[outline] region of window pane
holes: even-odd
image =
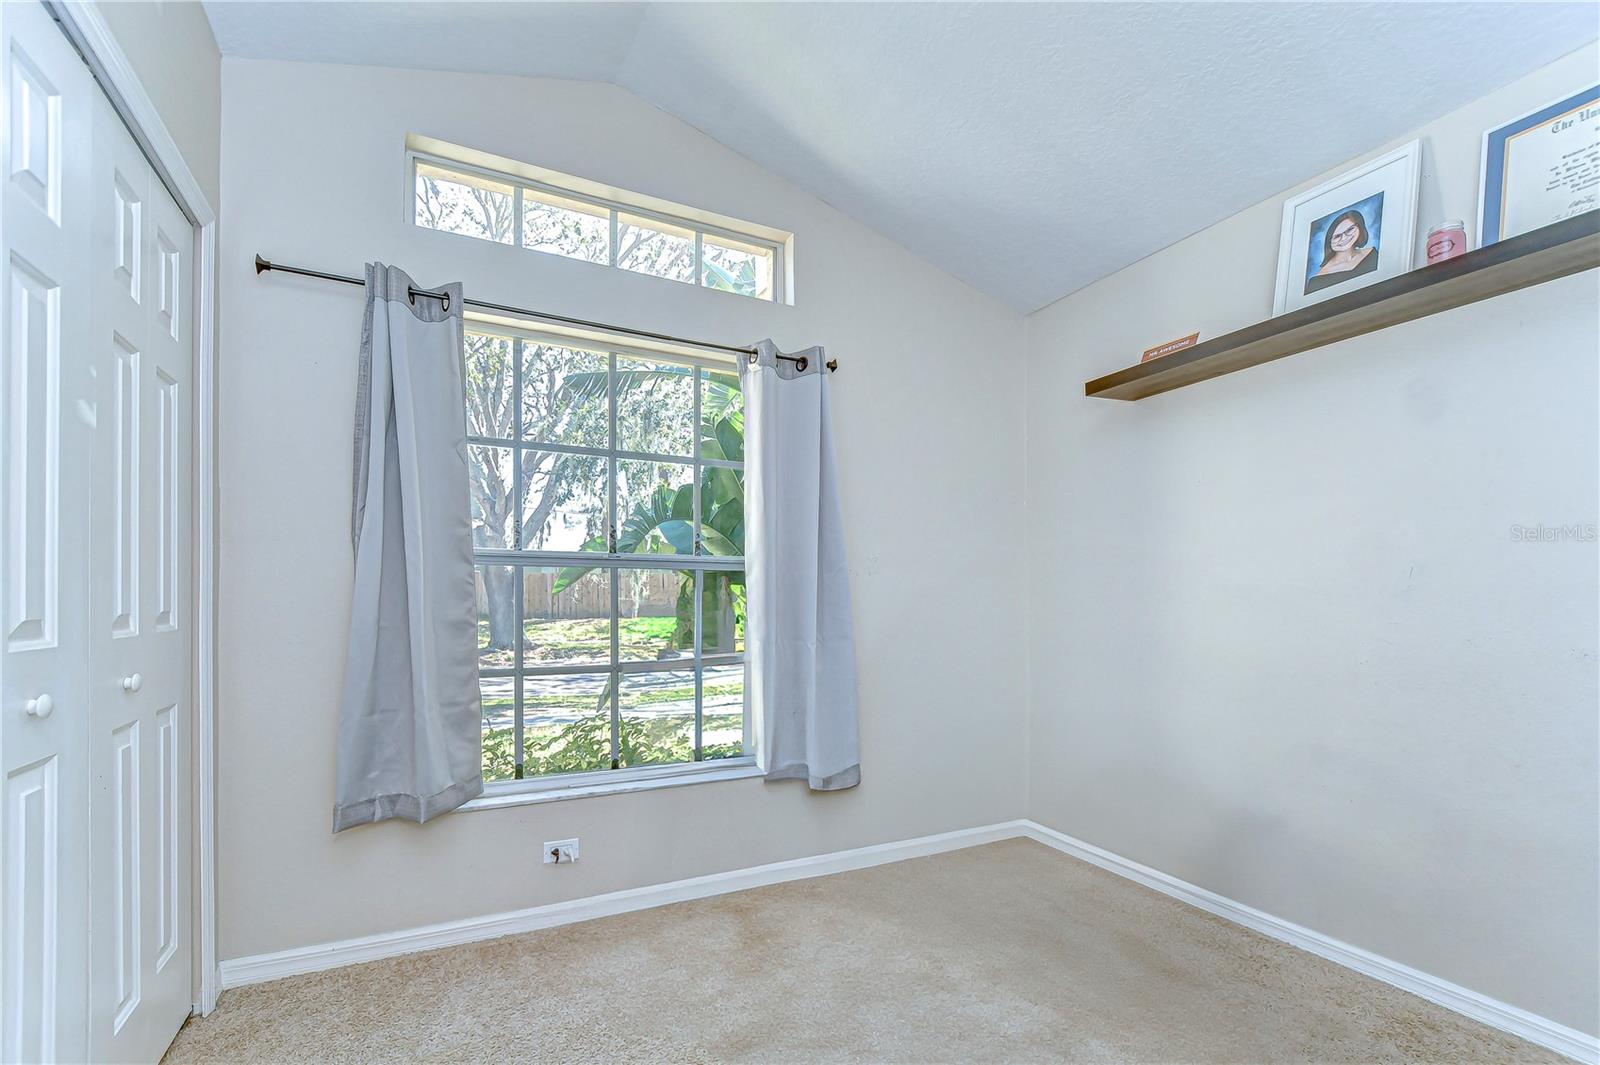
[[[507,549],[514,547],[515,521],[512,502],[513,488],[512,452],[509,448],[480,445],[468,445],[474,545],[480,548]]]
[[[606,665],[610,664],[612,602],[610,573],[606,570],[546,567],[526,567],[524,571],[523,666],[563,664],[593,664]]]
[[[704,655],[742,653],[744,649],[746,613],[746,598],[745,575],[743,571],[723,571],[709,570],[705,572],[702,596],[702,651]]]
[[[620,659],[626,661],[667,661],[693,658],[694,636],[694,575],[692,571],[637,569],[618,569],[618,623]]]
[[[476,597],[478,662],[481,669],[512,669],[515,665],[516,606],[515,597],[515,567],[480,564],[476,569],[475,593]]]
[[[522,373],[522,432],[525,439],[579,446],[605,448],[609,446],[609,406],[607,396],[608,356],[603,353],[524,342]]]
[[[523,246],[530,249],[568,256],[602,264],[609,263],[610,222],[609,209],[524,188],[523,219]]]
[[[552,677],[528,677],[523,679],[523,703],[525,776],[611,769],[611,674],[584,674]]]
[[[693,668],[661,672],[622,674],[619,701],[620,725],[619,761],[622,767],[693,761],[695,682]]]
[[[691,457],[695,373],[693,368],[669,363],[619,357],[617,363],[617,447],[621,450]]]
[[[700,374],[700,386],[702,390],[699,436],[700,457],[713,460],[744,461],[744,403],[737,373],[702,370]]]
[[[420,226],[511,244],[514,237],[515,193],[511,185],[418,162],[416,170],[416,196],[415,221]]]
[[[498,677],[485,677],[480,680],[483,718],[483,769],[485,780],[501,780],[515,778],[514,693],[515,678],[510,676]]]
[[[619,521],[617,549],[622,553],[663,554],[694,554],[692,465],[624,460],[618,462],[617,504]]]
[[[708,287],[763,299],[772,299],[773,254],[770,249],[728,241],[706,235],[701,239],[704,259],[702,266],[702,283]]]
[[[511,357],[512,341],[508,338],[468,332],[464,339],[464,379],[469,435],[508,439],[513,437],[513,378]]]
[[[618,248],[617,265],[630,270],[690,283],[694,281],[695,274],[693,230],[649,220],[618,212]]]
[[[702,761],[743,755],[744,721],[744,693],[745,671],[743,664],[706,667],[702,675]]]
[[[701,490],[701,554],[742,558],[745,553],[744,489],[744,470],[720,467],[706,467],[702,469]]]
[[[603,457],[550,452],[529,449],[518,451],[523,476],[524,498],[521,513],[521,545],[524,549],[568,552],[585,551],[606,552],[607,460]]]

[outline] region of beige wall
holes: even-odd
[[[1282,197],[1255,206],[1029,317],[1027,547],[1030,561],[1030,814],[1042,823],[1258,908],[1590,1033],[1600,1030],[1597,780],[1597,544],[1516,542],[1512,526],[1598,523],[1597,277],[1586,273],[1131,404],[1083,398],[1083,382],[1136,361],[1142,349],[1198,329],[1211,338],[1271,314]],[[1420,225],[1475,215],[1481,131],[1595,82],[1598,52],[1593,45],[1424,128]]]
[[[159,2],[123,2],[101,3],[97,6],[153,102],[214,211],[220,213],[221,57],[202,5],[194,0]]]
[[[1020,817],[1024,811],[1021,569],[994,569],[990,560],[1022,521],[1023,392],[1012,372],[1021,359],[1021,318],[627,92],[602,84],[229,59],[223,65],[223,189],[228,208],[220,258],[223,309],[220,699],[220,956],[226,959],[511,909]],[[353,288],[252,271],[254,255],[356,275],[372,258],[406,266],[426,285],[461,278],[472,297],[744,344],[769,335],[787,350],[820,342],[842,363],[832,393],[859,647],[863,784],[847,793],[814,796],[797,784],[746,780],[447,816],[424,826],[391,823],[330,834],[337,713],[350,600],[349,457],[362,294]],[[796,305],[780,306],[413,227],[405,218],[404,139],[413,131],[795,232]],[[541,842],[581,836],[583,860],[570,868],[541,865]]]

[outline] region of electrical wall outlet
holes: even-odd
[[[544,843],[544,851],[543,862],[547,864],[568,864],[575,863],[579,858],[579,842],[577,838]]]

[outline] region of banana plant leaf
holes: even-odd
[[[737,556],[744,554],[744,528],[742,500],[734,498],[714,506],[703,502],[702,525],[702,543],[710,554]]]
[[[703,410],[701,432],[701,457],[715,460],[744,461],[744,432],[742,412],[736,411],[708,417]]]
[[[705,549],[707,554],[722,556],[737,556],[742,554],[742,550],[735,544],[721,533],[713,529],[702,527],[702,545]]]
[[[737,273],[730,271],[707,258],[703,260],[706,271],[706,286],[720,290],[749,294],[754,294],[756,287],[754,261],[747,259],[741,264]]]
[[[710,287],[725,291],[738,291],[736,278],[732,273],[708,259],[704,259],[703,263],[707,273],[706,284]]]
[[[621,554],[693,555],[695,551],[693,523],[694,485],[658,485],[647,498],[638,502],[622,520],[614,549]],[[701,551],[714,556],[737,557],[744,553],[743,483],[738,471],[722,467],[704,467],[701,487]],[[743,459],[744,413],[736,375],[710,373],[705,377],[700,432],[702,458],[737,462]],[[631,388],[652,379],[678,378],[695,372],[692,368],[666,367],[617,374],[621,386]],[[605,373],[572,374],[565,386],[576,396],[603,394],[608,379]],[[596,567],[574,566],[561,569],[552,590],[558,595]],[[606,553],[608,546],[604,537],[595,537],[581,548],[586,552]]]
[[[685,485],[675,488],[668,485],[658,485],[647,499],[638,504],[619,529],[616,547],[618,553],[637,554],[693,555],[694,551],[692,485]],[[563,567],[559,573],[552,592],[559,594],[595,567]],[[604,552],[607,546],[602,536],[585,543],[583,550]]]
[[[619,391],[619,396],[656,381],[681,380],[694,374],[694,368],[682,366],[659,366],[648,369],[633,369],[619,370],[616,375]],[[605,397],[608,378],[606,371],[585,371],[567,375],[562,382],[561,393],[573,401],[601,398]]]

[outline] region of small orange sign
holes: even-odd
[[[1185,337],[1168,342],[1146,350],[1141,359],[1141,363],[1179,351],[1194,345],[1198,341],[1199,332],[1194,332]]]

